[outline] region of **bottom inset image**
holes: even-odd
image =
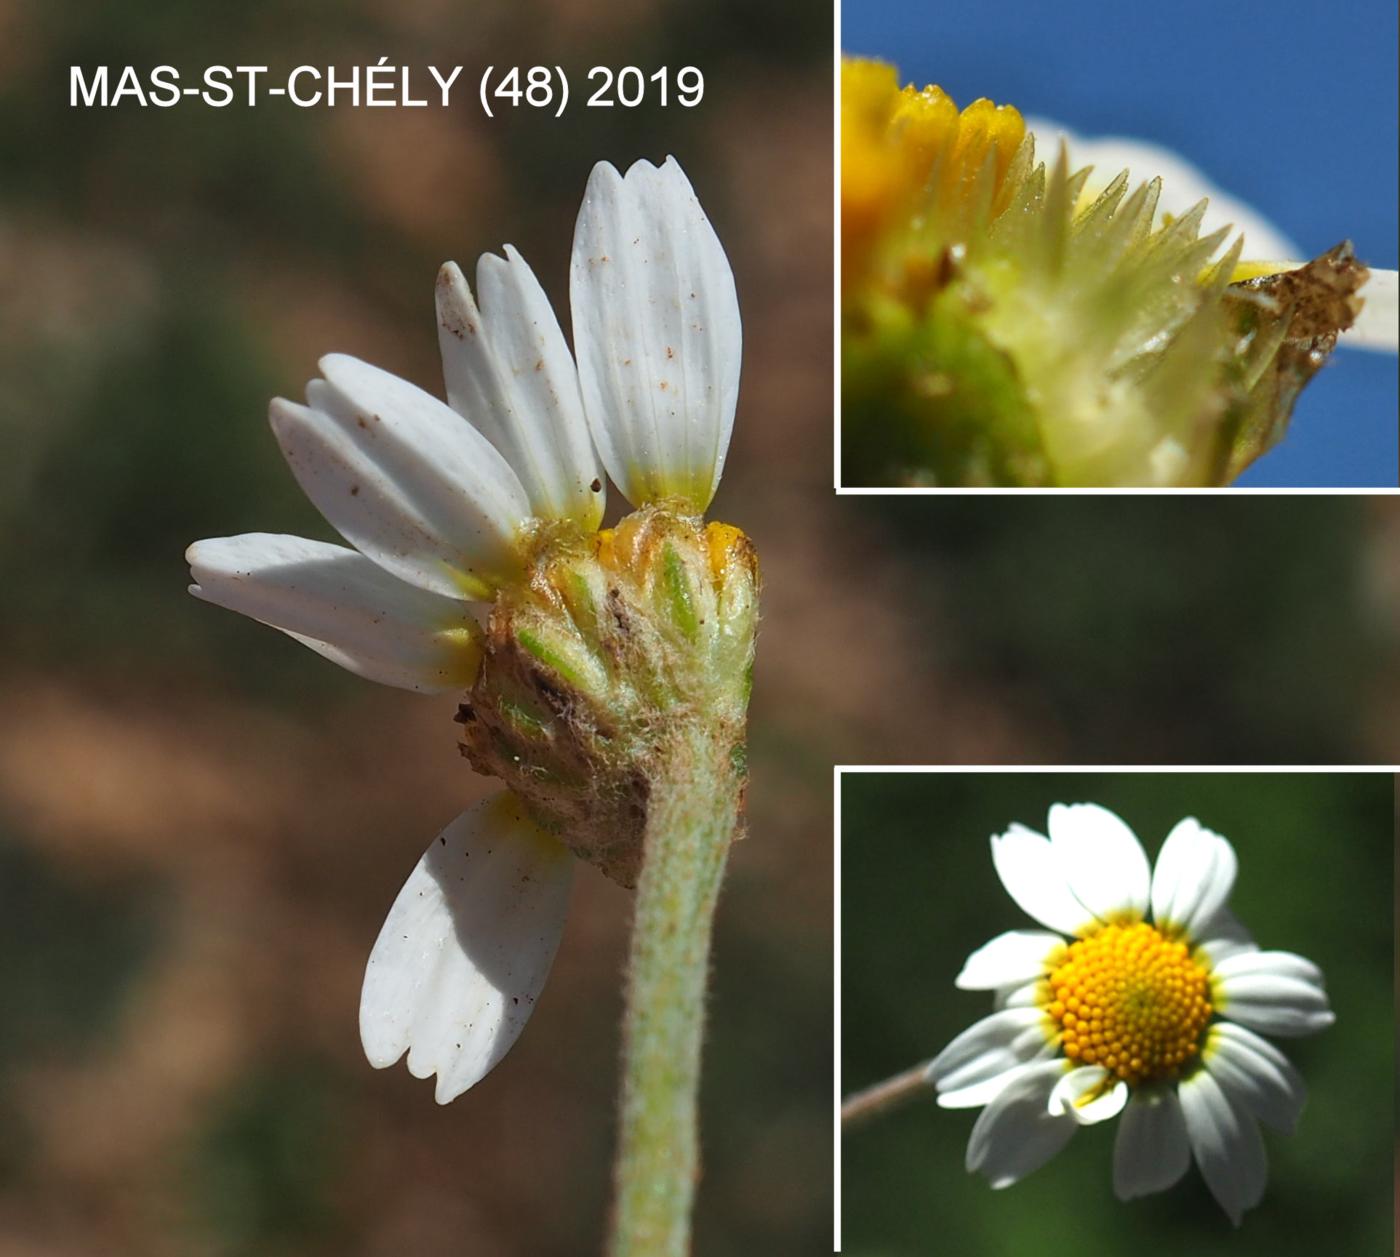
[[[964,770],[838,770],[838,1249],[848,1254],[998,1253],[1270,1254],[1392,1251],[1393,875],[1396,798],[1392,772]]]

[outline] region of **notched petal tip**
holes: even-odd
[[[565,851],[535,827],[516,800],[504,794],[469,809],[433,841],[394,902],[367,964],[360,1008],[361,1038],[367,1060],[378,1069],[396,1063],[407,1049],[409,1073],[421,1078],[436,1074],[435,1101],[443,1105],[474,1085],[499,1062],[519,1036],[548,974],[562,929],[573,863]]]

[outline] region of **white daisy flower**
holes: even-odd
[[[426,693],[470,687],[481,660],[488,603],[520,581],[543,538],[596,531],[603,517],[603,469],[635,507],[664,502],[690,515],[703,513],[715,492],[728,446],[737,396],[742,334],[733,277],[722,247],[679,165],[670,158],[660,168],[640,160],[623,175],[606,162],[593,169],[575,228],[570,273],[574,359],[539,282],[514,248],[478,260],[475,296],[455,263],[445,265],[438,278],[437,309],[447,402],[351,356],[327,356],[302,405],[277,398],[269,411],[274,433],[300,486],[351,547],[264,533],[198,541],[187,550],[195,595],[278,628],[336,663],[374,681]],[[436,1099],[444,1104],[484,1077],[518,1037],[548,973],[562,931],[573,860],[509,792],[466,811],[435,838],[391,908],[368,964],[359,1015],[364,1049],[374,1067],[389,1066],[407,1052],[411,1074],[437,1077]]]
[[[1018,825],[991,840],[995,868],[1010,896],[1045,929],[1007,931],[971,954],[955,982],[958,988],[993,991],[996,1011],[954,1039],[926,1068],[943,1108],[982,1107],[969,1141],[965,1165],[1002,1189],[1035,1170],[1066,1145],[1078,1127],[1122,1116],[1114,1152],[1113,1190],[1123,1200],[1166,1189],[1183,1177],[1193,1154],[1210,1190],[1235,1225],[1263,1196],[1268,1167],[1257,1122],[1291,1134],[1305,1102],[1305,1085],[1286,1057],[1262,1035],[1285,1037],[1314,1033],[1334,1023],[1319,967],[1295,953],[1260,950],[1226,907],[1238,866],[1231,843],[1188,817],[1172,828],[1152,870],[1137,837],[1119,817],[1098,805],[1052,806],[1048,838]]]

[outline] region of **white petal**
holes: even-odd
[[[364,554],[402,579],[443,595],[485,598],[519,570],[518,530],[529,516],[529,505],[519,479],[491,444],[445,404],[403,380],[345,355],[329,355],[319,362],[326,378],[307,385],[309,409],[277,398],[269,413],[275,435],[300,485],[329,522]]]
[[[1359,294],[1364,300],[1363,307],[1352,328],[1341,334],[1339,345],[1346,347],[1372,349],[1394,354],[1400,346],[1400,277],[1396,271],[1371,268],[1368,280]]]
[[[1076,935],[1095,923],[1095,918],[1073,894],[1048,839],[1018,824],[1013,824],[1006,833],[991,837],[994,866],[1007,892],[1022,910],[1045,926],[1068,935]]]
[[[1283,1133],[1292,1133],[1306,1101],[1306,1087],[1300,1075],[1278,1048],[1244,1027],[1230,1022],[1219,1022],[1211,1028],[1204,1055],[1206,1066],[1233,1101],[1255,1117]]]
[[[456,263],[449,263],[440,270],[436,292],[439,338],[449,404],[492,442],[519,476],[536,517],[574,520],[589,532],[600,524],[605,503],[600,465],[587,430],[575,366],[552,308],[530,267],[513,247],[506,245],[504,258],[486,253],[477,262],[477,284],[481,309]]]
[[[1130,189],[1159,175],[1163,181],[1157,214],[1180,217],[1205,196],[1210,202],[1200,230],[1202,237],[1230,224],[1245,235],[1245,259],[1286,259],[1300,256],[1300,249],[1259,212],[1221,190],[1206,175],[1174,151],[1144,140],[1115,136],[1087,138],[1076,135],[1059,124],[1042,119],[1029,118],[1026,127],[1035,134],[1037,154],[1054,153],[1061,135],[1068,145],[1072,170],[1089,164],[1095,168],[1086,187],[1086,195],[1096,195],[1124,169],[1130,172]]]
[[[195,596],[274,626],[350,670],[377,682],[426,693],[460,689],[472,684],[479,660],[481,631],[465,603],[406,584],[350,549],[318,541],[275,534],[249,534],[197,541],[185,552],[195,581],[190,590]]]
[[[1193,818],[1186,818],[1173,827],[1158,855],[1151,891],[1153,917],[1156,925],[1177,927],[1197,938],[1197,929],[1223,908],[1233,887],[1237,871],[1237,859],[1231,844],[1223,837],[1203,827]]]
[[[1222,1015],[1266,1034],[1288,1037],[1310,1034],[1326,1028],[1336,1020],[1321,982],[1321,971],[1305,958],[1287,952],[1259,951],[1239,954],[1226,958],[1214,970],[1216,1007]]]
[[[994,1007],[998,1010],[1015,1007],[1026,1007],[1041,1003],[1046,988],[1043,977],[1020,985],[1000,988],[994,994]]]
[[[1023,1069],[979,1116],[970,1137],[966,1155],[967,1171],[984,1173],[994,1190],[1007,1187],[1042,1166],[1065,1146],[1079,1126],[1070,1115],[1052,1116],[1048,1108],[1049,1096],[1057,1080],[1063,1075],[1063,1063],[1057,1060]]]
[[[369,958],[361,997],[360,1028],[365,1054],[376,1069],[392,1065],[408,1049],[408,1071],[420,1079],[437,1073],[436,1100],[445,1104],[476,1083],[500,1061],[522,1031],[548,974],[561,935],[574,862],[570,854],[531,823],[517,800],[505,793],[467,810],[435,839],[396,898]]]
[[[988,1103],[1001,1090],[1020,1067],[1048,1056],[1055,1051],[1054,1027],[1041,1009],[1033,1007],[1017,1007],[996,1012],[980,1020],[949,1043],[927,1068],[927,1077],[938,1089],[940,1106],[947,1108],[975,1107]]]
[[[1096,804],[1055,805],[1050,808],[1048,826],[1051,843],[1073,894],[1096,917],[1105,921],[1129,912],[1140,918],[1146,915],[1151,875],[1147,857],[1133,831],[1116,814]]]
[[[1255,951],[1246,958],[1242,956],[1229,958],[1228,962],[1222,961],[1217,971],[1224,974],[1240,974],[1250,972],[1264,972],[1297,979],[1321,987],[1325,985],[1324,975],[1319,966],[1301,955],[1284,951]]]
[[[1239,1225],[1246,1210],[1258,1204],[1263,1194],[1267,1178],[1267,1161],[1258,1128],[1253,1118],[1231,1103],[1209,1071],[1202,1069],[1180,1084],[1179,1095],[1190,1144],[1209,1189],[1235,1225]]]
[[[1174,1090],[1154,1090],[1135,1094],[1124,1111],[1115,1141],[1114,1158],[1114,1190],[1118,1198],[1124,1201],[1166,1189],[1178,1181],[1189,1167],[1190,1155],[1184,1117]]]
[[[1070,1115],[1079,1125],[1092,1125],[1115,1117],[1122,1111],[1128,1100],[1128,1086],[1121,1080],[1107,1087],[1110,1075],[1103,1067],[1090,1065],[1073,1068],[1057,1082],[1048,1100],[1049,1111],[1053,1116]]]
[[[732,273],[724,251],[679,165],[670,157],[661,168],[639,160],[622,176],[607,162],[594,167],[577,221],[571,265],[571,299],[574,339],[585,410],[593,437],[610,475],[634,506],[668,497],[681,497],[698,513],[709,504],[719,480],[731,433],[739,383],[741,326]]]
[[[1059,935],[1037,931],[1020,930],[1003,933],[969,955],[954,984],[961,989],[987,990],[1020,985],[1037,979],[1047,969],[1051,957],[1065,945]]]
[[[1228,908],[1223,907],[1197,926],[1195,932],[1200,941],[1195,951],[1212,969],[1227,957],[1246,952],[1257,952],[1258,948],[1249,931]]]

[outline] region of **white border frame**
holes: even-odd
[[[1039,775],[1080,773],[1158,775],[1195,774],[1390,775],[1396,789],[1400,789],[1400,765],[1156,765],[1108,764],[1030,765],[1008,764],[988,765],[837,765],[833,768],[833,958],[833,1178],[834,1192],[833,1253],[841,1252],[842,1197],[841,1192],[841,1127],[840,1123],[842,1042],[841,839],[842,832],[841,791],[843,774],[992,774]]]

